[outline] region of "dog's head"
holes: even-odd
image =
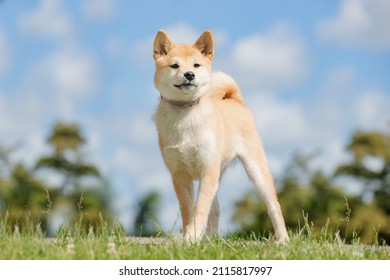
[[[189,101],[199,97],[205,92],[210,81],[211,73],[211,64],[214,54],[214,42],[211,30],[206,30],[198,39],[194,45],[178,44],[174,44],[170,39],[165,31],[161,30],[157,34],[154,41],[154,51],[153,56],[156,63],[156,69],[154,81],[156,87],[164,98],[181,101]]]

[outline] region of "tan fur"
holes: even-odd
[[[288,236],[276,194],[274,184],[260,139],[258,135],[254,118],[250,111],[245,105],[239,88],[232,78],[221,72],[211,73],[211,63],[214,56],[214,43],[211,31],[207,30],[199,38],[194,45],[173,44],[166,32],[161,30],[157,33],[154,43],[154,51],[153,55],[156,62],[155,85],[163,98],[160,102],[155,115],[155,120],[158,132],[160,149],[165,163],[171,174],[174,187],[180,205],[183,227],[184,238],[188,241],[196,241],[202,238],[206,233],[211,235],[217,232],[220,209],[217,197],[217,192],[221,175],[224,170],[234,158],[239,158],[243,164],[248,175],[255,185],[265,202],[274,227],[277,241],[282,242],[288,241]],[[199,190],[197,199],[194,198],[193,180],[199,180]],[[199,98],[199,104],[188,106],[178,106],[177,101],[186,104]],[[191,82],[185,76],[192,72],[194,78]],[[168,100],[175,100],[174,105]]]

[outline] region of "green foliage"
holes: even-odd
[[[42,157],[37,161],[36,168],[40,169],[43,168],[50,168],[58,172],[64,176],[64,180],[60,191],[65,192],[67,188],[72,187],[78,189],[79,187],[79,181],[81,177],[90,176],[99,177],[99,170],[93,165],[84,163],[80,150],[80,148],[86,141],[82,135],[77,124],[71,124],[57,123],[54,127],[52,132],[48,139],[48,143],[50,143],[53,149],[53,153],[51,155]]]
[[[390,215],[390,134],[375,132],[366,132],[357,131],[353,135],[351,140],[346,149],[351,153],[353,158],[350,163],[339,166],[336,171],[336,175],[346,175],[361,181],[365,187],[365,191],[362,196],[370,192],[374,196],[374,200],[377,205],[385,211],[387,215]],[[382,164],[376,171],[372,169],[367,162],[369,159],[373,159]]]
[[[42,228],[46,230],[48,221],[47,220],[47,214],[45,210],[47,209],[47,197],[48,193],[45,189],[44,182],[36,178],[33,172],[21,164],[17,164],[11,169],[11,174],[9,179],[3,181],[1,184],[3,186],[1,194],[2,200],[2,208],[0,208],[0,213],[5,211],[9,214],[7,218],[12,225],[17,225],[20,229],[27,225],[23,223],[25,215],[29,215],[35,223],[40,223]]]
[[[359,215],[361,222],[356,224],[357,228],[362,228],[363,232],[374,225],[376,234],[381,238],[385,240],[390,244],[390,177],[390,133],[356,131],[353,135],[347,147],[352,156],[351,162],[339,166],[336,171],[337,176],[344,175],[359,181],[363,184],[364,190],[360,197],[363,198],[368,195],[373,197],[373,203],[370,205],[364,205],[360,207],[365,211],[359,211]],[[371,167],[369,163],[371,159],[381,164],[375,168]],[[370,213],[369,217],[366,213]]]
[[[98,169],[95,165],[83,162],[85,157],[81,153],[81,146],[86,143],[77,124],[56,123],[47,139],[53,150],[51,154],[39,158],[34,168],[29,168],[20,163],[13,164],[10,159],[10,154],[15,148],[0,148],[0,215],[7,212],[9,222],[21,229],[26,226],[23,218],[28,212],[35,223],[39,223],[43,232],[48,233],[50,220],[53,216],[62,215],[70,224],[79,221],[79,215],[83,215],[82,223],[85,228],[99,224],[99,215],[103,215],[105,219],[111,219],[109,200],[110,200],[110,189],[108,183],[101,177]],[[63,180],[61,184],[52,186],[37,177],[37,173],[44,169],[62,175]],[[86,185],[81,179],[88,176],[96,179],[92,185]]]
[[[108,198],[110,198],[108,186],[100,177],[100,173],[97,167],[92,164],[85,163],[83,155],[81,153],[81,146],[86,143],[86,139],[81,135],[80,127],[76,124],[56,123],[50,135],[47,140],[53,149],[52,154],[39,158],[36,164],[37,169],[48,168],[62,175],[63,181],[60,187],[56,189],[56,199],[54,207],[54,211],[61,211],[61,208],[67,207],[69,213],[67,218],[68,222],[73,223],[79,221],[81,225],[87,228],[91,226],[94,228],[99,222],[99,215],[103,214],[106,219],[110,219],[109,204]],[[98,178],[98,186],[90,187],[81,184],[81,179],[87,176]],[[79,219],[81,214],[83,219]]]
[[[351,141],[346,148],[354,155],[356,161],[363,161],[364,157],[371,156],[383,158],[386,161],[390,161],[390,135],[385,133],[377,132],[368,132],[356,131],[353,135]]]
[[[74,123],[63,123],[59,122],[53,126],[46,141],[52,148],[51,153],[38,158],[34,168],[29,168],[20,163],[13,164],[9,157],[16,147],[0,147],[0,217],[6,215],[11,227],[17,226],[19,231],[23,231],[26,227],[24,216],[29,215],[34,223],[39,224],[43,232],[50,236],[56,234],[50,226],[54,219],[60,218],[64,221],[61,230],[65,227],[74,227],[86,230],[96,232],[97,228],[101,228],[100,224],[102,220],[110,221],[114,220],[110,211],[111,195],[109,183],[101,176],[97,167],[93,164],[85,162],[85,156],[80,148],[88,142],[82,134],[78,125]],[[134,234],[145,236],[158,235],[157,216],[159,197],[158,193],[149,193],[138,202],[138,212],[134,228]],[[43,171],[59,174],[62,180],[58,185],[49,185],[42,179],[38,179],[37,174]],[[92,184],[88,185],[82,179],[86,177],[95,178]]]
[[[74,151],[78,150],[80,146],[86,142],[84,138],[81,134],[80,129],[78,125],[74,123],[68,124],[58,122],[54,127],[52,132],[47,140],[55,149],[56,153],[60,154],[64,152],[69,149]]]

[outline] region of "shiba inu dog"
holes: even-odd
[[[239,88],[232,78],[222,72],[212,73],[211,66],[214,55],[214,39],[211,31],[207,30],[200,36],[194,45],[174,44],[165,31],[161,30],[155,36],[153,54],[156,67],[154,83],[161,96],[155,117],[159,140],[159,144],[164,161],[171,174],[173,184],[180,206],[184,239],[189,242],[199,241],[206,234],[211,235],[217,232],[220,212],[217,194],[221,174],[233,159],[237,158],[242,162],[249,177],[256,187],[265,202],[275,230],[275,237],[278,242],[287,242],[288,235],[275,190],[273,179],[268,167],[266,157],[256,127],[254,117],[245,104]],[[194,190],[193,181],[199,180],[199,189],[196,201],[194,199]]]

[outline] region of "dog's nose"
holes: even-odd
[[[186,72],[184,73],[184,77],[189,81],[191,81],[195,78],[195,74],[191,71]]]

